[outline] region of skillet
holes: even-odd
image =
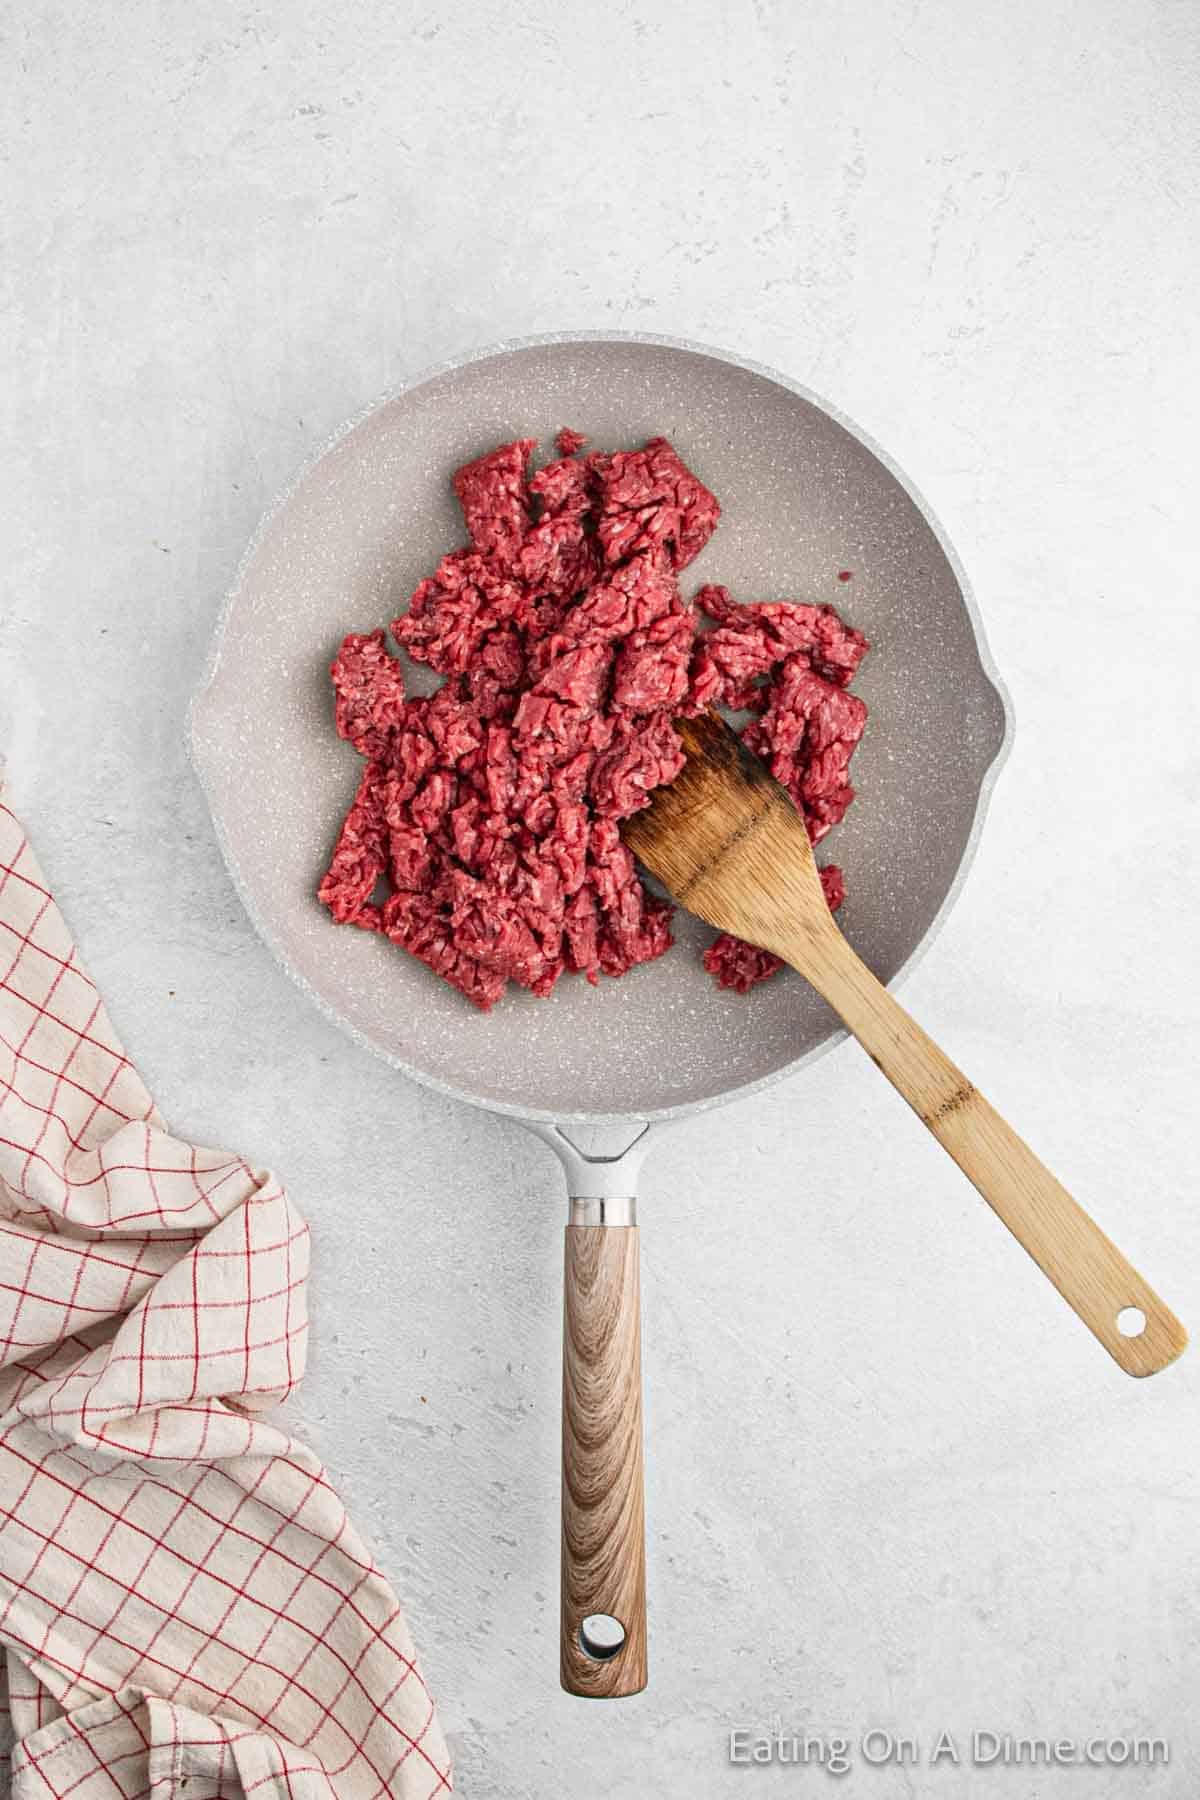
[[[834,603],[873,643],[855,684],[871,713],[853,768],[859,798],[830,841],[850,890],[838,922],[881,980],[895,980],[933,940],[965,877],[1012,728],[1008,703],[960,564],[928,507],[882,451],[835,409],[782,375],[708,347],[643,335],[567,333],[499,345],[429,371],[348,424],[311,460],[263,519],[228,595],[191,718],[193,754],[231,875],[257,929],[288,973],[338,1026],[404,1074],[446,1094],[526,1121],[559,1155],[567,1180],[561,1680],[568,1692],[604,1698],[636,1692],[646,1683],[636,1172],[668,1122],[795,1074],[845,1035],[816,993],[788,971],[743,997],[719,991],[699,964],[708,929],[677,912],[675,950],[618,982],[562,981],[548,1002],[514,989],[489,1017],[377,935],[335,928],[314,895],[337,828],[358,781],[359,756],[334,735],[328,665],[344,633],[384,623],[463,531],[448,479],[457,466],[506,439],[581,429],[595,448],[618,449],[664,433],[722,502],[721,526],[685,576],[684,591],[723,581],[738,599],[795,598]]]

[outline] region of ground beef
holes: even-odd
[[[346,637],[332,666],[336,729],[365,758],[361,780],[318,891],[336,921],[382,932],[487,1011],[513,981],[545,997],[564,973],[619,976],[671,946],[671,907],[648,892],[620,838],[619,823],[679,772],[683,758],[673,719],[715,705],[754,713],[744,737],[790,791],[815,844],[842,818],[854,795],[847,771],[867,710],[848,687],[868,645],[831,607],[789,602],[738,605],[722,587],[704,586],[689,604],[676,578],[705,545],[719,518],[719,504],[661,437],[636,450],[582,455],[586,439],[566,428],[556,438],[557,458],[532,472],[533,439],[506,444],[460,469],[453,479],[471,542],[445,556],[390,628],[405,652],[446,678],[433,695],[406,697],[402,665],[382,629]],[[780,967],[776,957],[722,933],[703,959],[720,985],[744,992]],[[844,898],[842,871],[830,864],[820,875],[831,908]]]

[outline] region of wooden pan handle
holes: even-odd
[[[1091,1331],[1129,1375],[1154,1374],[1174,1360],[1186,1346],[1187,1332],[1162,1300],[1003,1118],[919,1027],[841,937],[833,931],[822,939],[820,958],[805,954],[803,972],[835,1009],[857,1039]],[[1125,1335],[1117,1321],[1121,1314],[1137,1335]],[[1136,1313],[1146,1321],[1139,1332]]]
[[[572,1695],[600,1698],[628,1696],[645,1688],[647,1677],[644,1517],[638,1230],[636,1226],[567,1225],[565,1239],[560,1667],[561,1686]],[[614,1633],[605,1621],[617,1621],[624,1634],[620,1648],[608,1655]]]

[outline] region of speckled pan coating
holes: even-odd
[[[746,1092],[798,1067],[842,1036],[817,996],[789,971],[745,997],[717,991],[695,954],[708,931],[680,913],[674,952],[598,990],[566,977],[548,1002],[513,990],[489,1017],[381,938],[333,924],[313,893],[360,770],[359,756],[334,736],[327,665],[343,634],[384,623],[463,531],[448,479],[456,465],[513,435],[551,436],[567,423],[604,449],[631,445],[661,430],[722,501],[723,519],[711,543],[685,574],[685,590],[722,580],[742,599],[792,597],[835,603],[874,645],[855,685],[870,707],[870,723],[853,765],[859,800],[823,849],[845,867],[849,896],[840,918],[849,938],[883,979],[893,979],[928,940],[953,899],[980,829],[986,797],[1010,735],[1008,705],[956,558],[923,502],[876,448],[827,405],[779,375],[700,346],[628,335],[563,334],[486,351],[423,376],[346,428],[300,475],[263,522],[230,593],[192,719],[193,751],[230,869],[257,928],[291,975],[354,1037],[415,1078],[476,1103],[541,1119],[664,1118]]]

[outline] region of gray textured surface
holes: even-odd
[[[183,716],[221,596],[267,500],[337,422],[417,369],[483,341],[572,326],[621,325],[732,344],[829,394],[890,449],[935,504],[972,577],[1020,724],[973,874],[954,916],[904,996],[1196,1327],[1200,1313],[1193,1132],[1197,1052],[1195,448],[1200,436],[1194,249],[1198,22],[1173,0],[1022,1],[965,15],[947,0],[784,6],[627,7],[190,6],[6,9],[11,90],[6,207],[4,738],[13,791],[116,1018],[172,1121],[282,1169],[316,1229],[315,1356],[294,1422],[316,1441],[401,1588],[470,1793],[490,1800],[794,1793],[803,1775],[728,1769],[722,1732],[737,1723],[1157,1732],[1174,1744],[1166,1772],[853,1771],[839,1791],[858,1796],[1192,1794],[1200,1777],[1197,1355],[1143,1386],[1114,1370],[868,1067],[844,1048],[791,1084],[675,1129],[647,1166],[644,1234],[654,1685],[639,1701],[591,1711],[554,1690],[559,1170],[527,1133],[412,1087],[346,1045],[272,965],[235,901],[183,751]]]
[[[856,683],[873,720],[854,761],[860,799],[822,855],[845,865],[850,885],[840,924],[884,981],[921,949],[970,859],[1008,734],[1002,697],[980,661],[987,654],[950,551],[899,479],[844,424],[781,380],[698,349],[646,340],[555,340],[492,352],[419,380],[337,437],[262,521],[232,589],[192,713],[192,747],[235,882],[253,918],[290,973],[361,1042],[444,1093],[547,1118],[663,1115],[757,1088],[832,1042],[837,1023],[812,989],[789,971],[746,997],[718,991],[700,961],[713,932],[678,913],[677,950],[622,984],[563,980],[548,1003],[513,988],[496,1014],[484,1016],[422,966],[372,934],[334,929],[314,890],[363,764],[332,732],[329,659],[345,631],[386,624],[464,530],[450,487],[454,468],[523,431],[551,448],[559,420],[583,422],[596,448],[643,443],[663,423],[683,457],[722,498],[722,525],[686,574],[685,593],[721,581],[746,599],[776,594],[834,600],[872,643],[868,668]]]

